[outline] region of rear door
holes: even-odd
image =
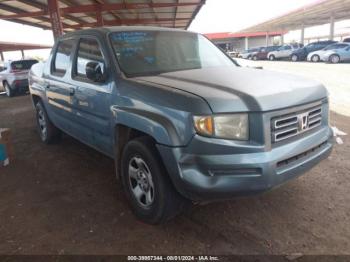
[[[277,54],[278,58],[282,58],[287,57],[291,54],[292,48],[291,46],[283,46]]]
[[[350,46],[348,46],[341,54],[341,59],[345,61],[350,61]]]
[[[73,60],[71,82],[75,89],[74,104],[77,129],[79,133],[78,135],[87,143],[110,156],[113,152],[111,128],[110,124],[111,110],[110,111],[112,87],[109,80],[94,82],[88,78],[86,72],[86,65],[89,63],[96,63],[106,72],[109,66],[106,53],[97,37],[89,36],[84,36],[79,39],[75,56]]]
[[[76,39],[71,38],[60,40],[57,45],[52,57],[50,66],[46,68],[45,75],[46,83],[45,83],[47,102],[47,110],[51,119],[55,124],[66,132],[70,134],[74,133],[74,121],[72,117],[74,109],[73,106],[75,88],[69,82],[69,76],[71,73],[70,67],[71,69],[73,51],[76,45]]]

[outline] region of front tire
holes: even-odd
[[[340,58],[339,55],[331,55],[329,59],[329,63],[330,62],[334,64],[339,63],[340,62]]]
[[[318,55],[314,55],[311,57],[311,61],[316,63],[317,62],[321,61],[320,60],[320,57]]]
[[[255,61],[259,60],[258,59],[256,55],[255,55],[251,58]]]
[[[291,59],[293,62],[297,62],[299,60],[298,56],[294,54],[295,55],[292,55]]]
[[[37,102],[35,106],[36,110],[37,125],[40,137],[43,143],[50,144],[57,142],[61,137],[61,132],[51,121],[48,116],[44,106],[42,102],[40,101],[38,102]]]
[[[9,82],[4,82],[4,83],[3,85],[7,96],[9,97],[13,97],[15,95],[15,91],[12,89],[8,83]]]
[[[269,58],[270,61],[274,61],[275,60],[275,56],[274,55],[270,55]]]
[[[121,177],[125,193],[133,212],[137,218],[146,223],[151,224],[160,224],[165,222],[172,218],[182,211],[185,205],[186,201],[175,189],[171,182],[159,156],[158,152],[151,138],[147,137],[140,137],[128,142],[123,151],[121,162]]]

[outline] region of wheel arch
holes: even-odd
[[[39,101],[42,101],[42,98],[40,96],[33,94],[31,96],[33,105],[35,106]]]
[[[134,108],[126,108],[114,107],[112,110],[114,117],[114,158],[116,162],[117,174],[120,174],[120,167],[121,155],[127,142],[138,137],[144,136],[150,138],[156,144],[164,145],[173,147],[174,146],[184,146],[193,138],[193,134],[189,132],[187,134],[184,130],[177,128],[171,120],[171,116],[160,115],[156,113]]]

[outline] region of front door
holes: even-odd
[[[87,143],[99,150],[111,156],[113,152],[113,134],[111,133],[112,127],[110,126],[111,108],[110,110],[111,100],[112,86],[109,81],[105,80],[99,81],[94,81],[88,78],[86,72],[86,68],[88,63],[98,64],[103,71],[107,70],[107,64],[106,57],[97,38],[88,36],[80,38],[77,48],[76,54],[73,60],[72,69],[72,77],[71,82],[75,89],[74,102],[74,107],[76,111],[76,118],[77,132],[79,132],[79,137]]]

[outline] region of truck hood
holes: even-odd
[[[135,80],[142,82],[146,82],[178,89],[194,94],[201,97],[206,100],[214,113],[227,112],[267,111],[291,107],[316,101],[327,97],[327,91],[323,85],[317,82],[293,75],[264,70],[238,67],[217,67],[215,68],[209,68],[181,71],[161,74],[156,76],[136,77]]]

